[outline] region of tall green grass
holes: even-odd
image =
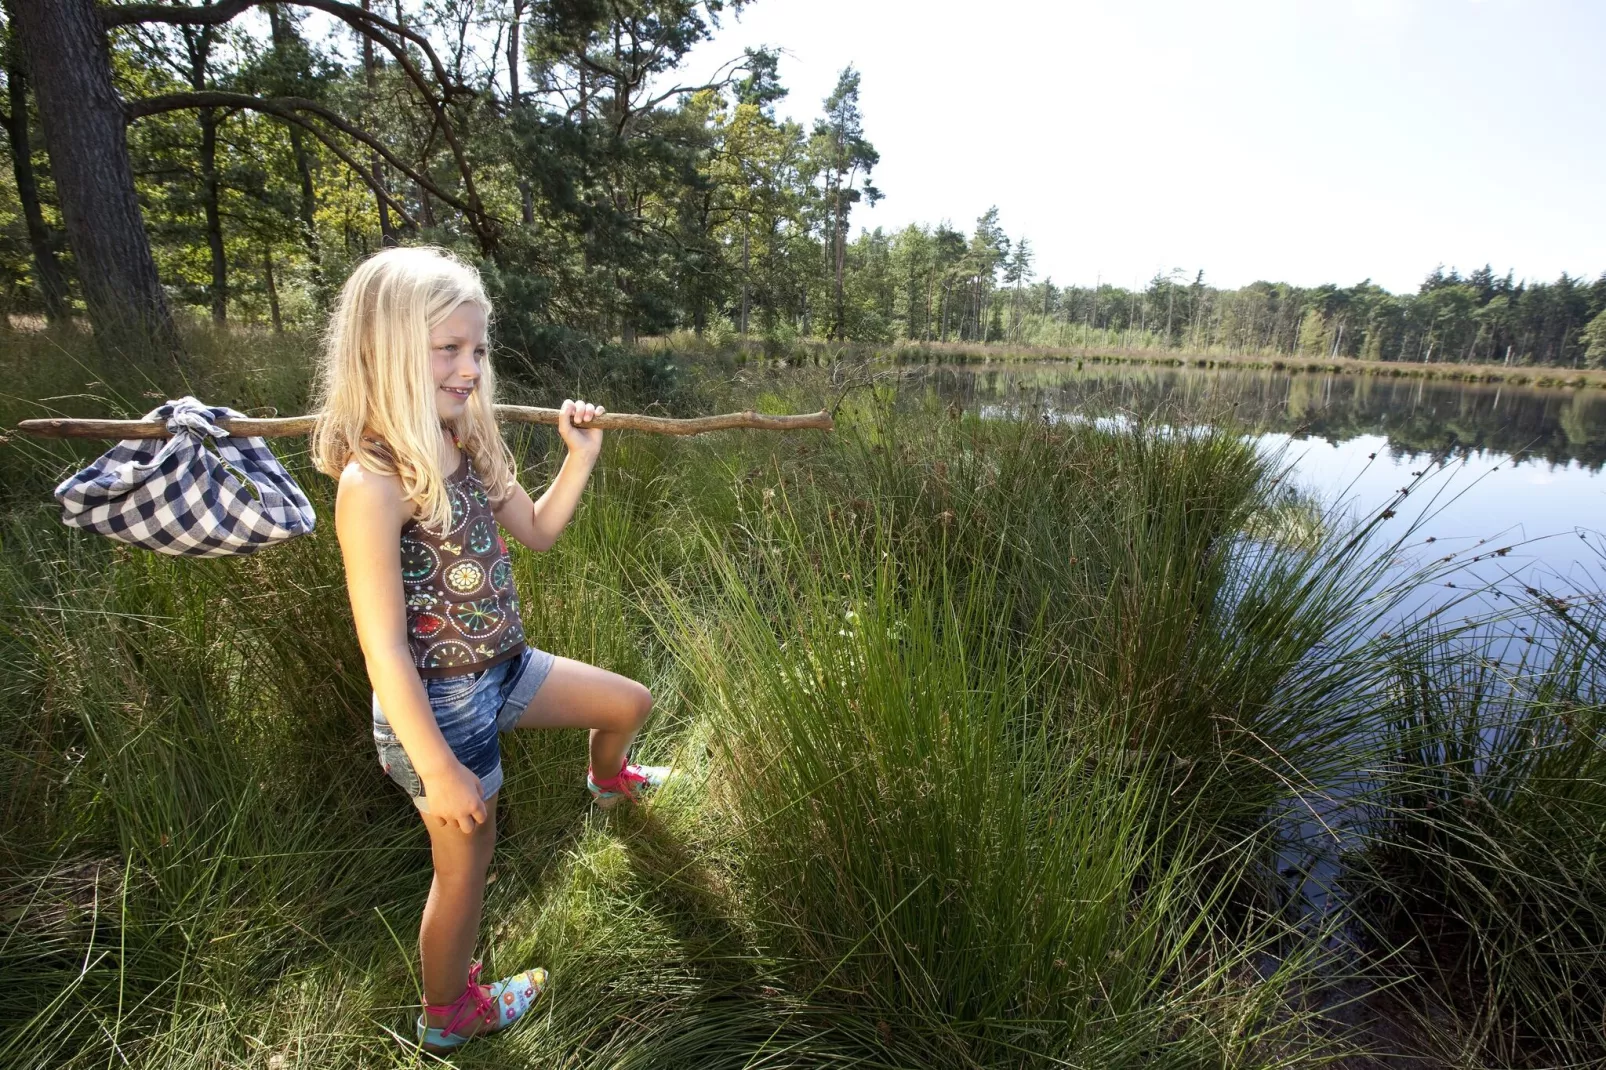
[[[1438,976],[1395,952],[1408,939],[1384,905],[1451,896],[1492,935],[1510,920],[1478,897],[1488,878],[1441,880],[1443,844],[1410,825],[1412,784],[1452,767],[1403,696],[1446,694],[1437,672],[1464,663],[1422,638],[1382,640],[1378,626],[1409,592],[1359,529],[1315,522],[1279,490],[1279,469],[1233,432],[981,420],[881,385],[837,397],[835,372],[622,362],[553,371],[523,391],[599,395],[613,408],[802,410],[840,399],[835,434],[612,437],[577,520],[551,553],[515,555],[527,630],[537,645],[645,680],[659,701],[637,752],[685,771],[648,809],[602,817],[586,807],[581,733],[526,734],[505,741],[507,777],[483,943],[491,971],[546,964],[555,984],[534,1022],[453,1056],[459,1066],[1316,1066],[1354,1046],[1324,1012],[1325,985],[1354,978],[1324,950],[1336,916],[1314,932],[1283,911],[1276,865],[1290,807],[1309,806],[1384,766],[1356,895],[1395,980],[1434,986]],[[430,866],[416,817],[378,771],[368,738],[368,688],[346,607],[328,483],[283,449],[326,521],[313,536],[237,561],[173,561],[61,528],[45,495],[81,454],[9,441],[0,547],[0,918],[0,1019],[0,1061],[16,1066],[344,1066],[419,1062],[402,1044],[417,999],[413,942]],[[1577,954],[1592,925],[1590,851],[1541,852],[1603,795],[1581,732],[1568,761],[1512,777],[1572,785],[1567,807],[1509,806],[1466,844],[1457,875],[1499,871],[1526,894],[1568,871],[1575,918],[1498,979],[1505,1016],[1561,1036],[1587,1016],[1540,1022],[1541,995],[1562,969],[1587,1010],[1597,967]],[[218,349],[215,381],[191,385],[206,400],[296,408],[305,339]],[[10,352],[35,398],[7,402],[7,419],[33,414],[113,371],[63,359],[54,373],[33,366],[38,339]],[[1598,709],[1598,688],[1512,689],[1501,713],[1521,726]],[[512,435],[531,484],[552,472],[561,448],[548,431]],[[1599,648],[1574,644],[1572,678],[1593,679]],[[100,403],[126,415],[146,406],[121,385]]]
[[[1386,969],[1422,981],[1447,1020],[1430,1031],[1441,1048],[1473,1048],[1496,1065],[1593,1066],[1606,1057],[1606,771],[1606,606],[1596,599],[1556,597],[1533,590],[1526,635],[1502,619],[1461,634],[1434,633],[1394,666],[1369,836],[1348,877]]]

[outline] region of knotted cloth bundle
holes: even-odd
[[[55,488],[54,495],[61,505],[63,523],[166,554],[201,557],[244,555],[313,530],[315,514],[307,498],[260,437],[233,437],[215,421],[244,415],[227,407],[209,407],[188,396],[164,404],[143,417],[148,421],[164,420],[170,439],[125,439]]]

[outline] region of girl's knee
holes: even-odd
[[[636,683],[634,689],[632,711],[635,727],[639,728],[649,717],[654,705],[654,698],[650,690],[643,685]]]
[[[434,869],[436,877],[454,887],[471,888],[483,883],[494,853],[495,833],[487,833],[482,825],[481,830],[470,836],[464,836],[464,850],[434,854]]]

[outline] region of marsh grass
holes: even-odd
[[[1601,744],[1606,721],[1606,610],[1598,600],[1535,593],[1527,635],[1498,620],[1461,634],[1432,633],[1414,657],[1398,659],[1385,713],[1386,760],[1380,766],[1374,812],[1365,849],[1352,863],[1350,876],[1376,949],[1406,947],[1409,957],[1393,965],[1423,980],[1457,1023],[1444,1046],[1464,1045],[1469,1036],[1483,1056],[1506,1065],[1595,1066],[1606,1054],[1601,1022],[1606,1009],[1606,755]]]
[[[1448,839],[1420,832],[1412,786],[1457,765],[1432,749],[1458,737],[1405,701],[1407,679],[1435,702],[1458,655],[1424,638],[1380,640],[1377,627],[1411,591],[1370,535],[1286,498],[1278,466],[1229,430],[980,420],[874,382],[842,395],[840,372],[626,363],[554,371],[518,390],[607,396],[618,409],[838,408],[834,435],[727,435],[684,441],[613,435],[576,521],[551,553],[514,555],[526,629],[537,645],[647,681],[659,702],[637,752],[684,770],[648,809],[603,817],[586,806],[580,733],[525,734],[506,741],[507,779],[482,948],[491,970],[547,965],[555,985],[535,1021],[453,1057],[458,1066],[1318,1066],[1350,1045],[1324,1018],[1321,992],[1347,969],[1325,952],[1336,919],[1311,924],[1284,911],[1275,861],[1295,811],[1393,761],[1376,795],[1361,902],[1406,904],[1448,895],[1495,937],[1516,890],[1559,906],[1558,866],[1569,875],[1570,929],[1512,915],[1545,938],[1498,981],[1513,1016],[1531,1019],[1559,969],[1588,1008],[1601,979],[1579,952],[1602,896],[1585,847],[1561,844],[1562,816],[1592,814],[1602,794],[1587,732],[1541,771],[1509,762],[1516,780],[1570,783],[1566,807],[1502,804],[1504,817]],[[409,1035],[417,997],[413,943],[430,865],[417,819],[378,771],[368,738],[368,688],[346,607],[328,483],[281,449],[325,520],[316,534],[250,558],[205,563],[162,558],[59,527],[47,491],[88,449],[23,442],[7,442],[0,578],[1,971],[0,1060],[13,1066],[337,1066],[423,1063],[391,1034]],[[301,402],[304,338],[233,346],[216,343],[215,381],[194,384],[198,397],[289,411]],[[1526,727],[1599,709],[1598,688],[1513,689],[1500,714]],[[13,352],[32,398],[96,392],[88,356],[41,370]],[[551,474],[560,448],[549,431],[525,429],[511,437],[531,485]],[[116,415],[143,411],[148,401],[120,386],[98,395]],[[1576,682],[1598,666],[1598,643],[1569,646]],[[84,414],[77,400],[10,402],[7,420],[53,406]],[[1385,953],[1401,943],[1382,908],[1368,913]],[[1452,839],[1462,852],[1448,882],[1440,860]],[[1436,979],[1398,955],[1408,984]],[[1466,793],[1483,766],[1436,790]],[[1510,887],[1485,897],[1492,864]],[[1583,1011],[1546,1029],[1583,1029]]]

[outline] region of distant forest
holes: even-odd
[[[3,0],[4,148],[9,157],[0,185],[0,322],[87,320],[104,338],[182,347],[174,315],[275,329],[317,326],[338,283],[356,260],[387,243],[428,241],[453,247],[482,265],[500,303],[499,340],[537,361],[569,347],[681,330],[723,337],[1068,345],[1358,357],[1376,360],[1606,366],[1606,277],[1535,282],[1479,271],[1435,270],[1413,294],[1392,294],[1370,283],[1304,288],[1264,281],[1229,291],[1177,270],[1138,290],[1060,286],[1037,274],[1029,235],[1009,237],[993,209],[967,232],[945,223],[852,233],[854,208],[881,198],[871,179],[880,157],[865,132],[857,72],[847,68],[811,125],[777,118],[777,54],[757,49],[735,57],[706,82],[679,81],[685,59],[735,7],[726,0],[218,0],[201,4],[97,3],[92,0]]]
[[[1466,275],[1438,267],[1413,294],[1393,294],[1367,280],[1353,286],[1296,287],[1285,283],[1258,282],[1233,290],[1206,285],[1203,272],[1159,274],[1143,288],[1056,286],[1051,279],[1033,280],[1029,237],[1011,241],[998,229],[996,212],[987,213],[968,238],[947,226],[906,228],[888,237],[880,231],[861,233],[848,250],[851,301],[847,336],[878,340],[965,341],[1105,348],[1163,348],[1198,353],[1293,354],[1389,361],[1514,363],[1606,367],[1606,272],[1592,282],[1563,275],[1553,283],[1520,281],[1484,267]]]

